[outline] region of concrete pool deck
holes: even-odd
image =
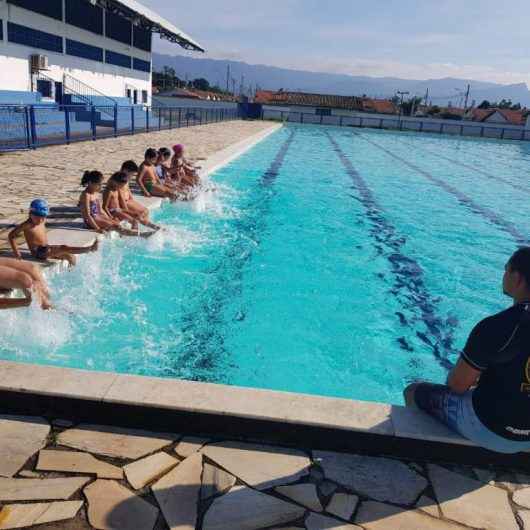
[[[512,470],[530,469],[525,457],[505,458],[479,449],[420,412],[391,405],[176,380],[127,375],[0,361],[0,478],[0,529],[41,526],[46,529],[118,528],[139,530],[156,528],[248,530],[270,528],[340,529],[344,528],[387,529],[520,528],[530,517],[530,477]],[[276,129],[262,126],[212,154],[202,163],[204,173],[216,170]],[[53,243],[90,244],[94,236],[90,231],[64,225],[65,217],[58,217],[58,227],[49,231]],[[79,215],[73,211],[67,221],[76,224]],[[156,207],[161,201],[151,199],[149,207]],[[138,137],[130,137],[139,151]]]

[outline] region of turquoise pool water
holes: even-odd
[[[168,228],[148,241],[114,240],[103,245],[102,252],[83,259],[76,270],[51,277],[57,310],[46,315],[35,308],[3,314],[0,332],[0,358],[64,366],[188,379],[401,404],[402,387],[418,377],[442,382],[475,321],[509,304],[499,289],[505,260],[530,232],[528,170],[530,146],[524,143],[318,126],[287,126],[211,177],[216,190],[202,193],[194,204],[165,205],[154,216]]]

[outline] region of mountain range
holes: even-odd
[[[237,61],[190,57],[181,55],[165,55],[153,53],[153,70],[161,71],[164,66],[174,68],[178,77],[184,79],[206,78],[211,84],[226,88],[227,81],[227,68],[230,67],[230,76],[229,87],[231,91],[234,86],[238,92],[242,78],[245,87],[275,90],[279,89],[317,93],[356,96],[364,95],[383,98],[392,97],[398,91],[405,91],[423,98],[429,90],[429,98],[435,105],[446,105],[450,103],[456,107],[464,101],[460,94],[465,93],[468,83],[471,87],[468,105],[474,101],[478,104],[485,99],[492,102],[504,99],[530,107],[530,91],[525,83],[503,85],[496,83],[454,78],[414,80],[386,77],[357,76],[297,70],[264,65],[255,65]]]

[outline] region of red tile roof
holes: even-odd
[[[494,114],[497,112],[505,118],[507,122],[513,125],[524,125],[526,121],[527,109],[518,110],[504,109],[495,108],[485,109],[481,109],[475,108],[470,111],[471,118],[473,121],[484,122]]]
[[[380,100],[368,98],[361,98],[353,96],[346,96],[319,94],[296,92],[259,90],[256,94],[255,101],[259,103],[273,105],[290,105],[320,107],[382,113],[387,114],[396,114],[397,110],[394,104],[388,100]]]
[[[331,108],[336,108],[352,110],[362,110],[362,99],[355,97],[295,92],[278,91],[277,92],[261,90],[256,93],[255,101],[258,103],[277,105],[285,104],[289,105],[308,106]]]

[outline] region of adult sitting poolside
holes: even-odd
[[[438,419],[451,429],[480,446],[500,453],[516,453],[530,449],[530,247],[518,249],[506,264],[503,285],[504,293],[514,300],[514,305],[505,311],[481,321],[473,330],[457,364],[448,376],[447,385],[437,385],[429,383],[413,383],[406,388],[404,394],[407,406],[416,406]]]

